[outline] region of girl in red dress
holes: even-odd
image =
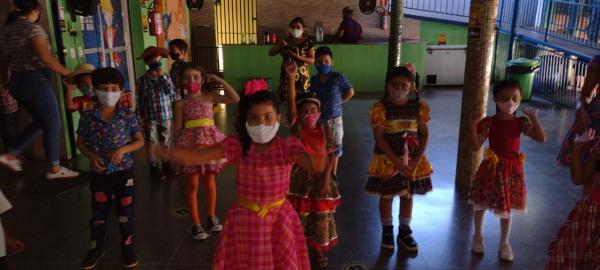
[[[590,129],[580,137],[574,139],[573,146],[571,169],[572,182],[576,185],[583,185],[584,196],[570,213],[566,221],[550,244],[548,251],[549,259],[546,265],[546,270],[600,269],[600,155],[600,142],[594,138],[595,129]],[[583,159],[587,156],[591,156],[591,160],[587,162]]]
[[[502,260],[513,261],[513,253],[509,241],[512,211],[526,212],[526,194],[523,170],[524,154],[520,152],[520,137],[522,133],[539,142],[545,142],[546,136],[537,116],[538,110],[521,108],[525,116],[517,117],[516,113],[521,100],[521,89],[517,82],[510,80],[504,80],[496,84],[493,90],[493,94],[496,105],[496,115],[487,117],[479,121],[471,121],[475,124],[471,128],[471,138],[474,149],[479,149],[487,138],[490,146],[485,151],[484,160],[481,164],[472,182],[468,201],[473,205],[475,230],[472,243],[472,251],[479,254],[483,254],[484,250],[482,228],[484,213],[486,209],[493,211],[496,216],[500,218],[501,232],[499,252]]]

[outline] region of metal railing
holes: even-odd
[[[536,59],[540,60],[540,67],[534,78],[533,91],[534,95],[565,106],[576,107],[577,98],[581,90],[586,72],[587,61],[559,51],[539,45],[534,44],[521,40],[515,40],[513,54],[513,58],[523,58]],[[506,62],[508,51],[509,37],[507,34],[499,33],[493,72],[494,76],[494,80],[505,79]]]
[[[549,37],[560,39],[583,46],[598,49],[600,49],[600,0],[504,0],[500,0],[497,19],[498,27],[502,30],[509,31],[512,20],[514,5],[518,3],[516,27],[536,32],[542,36],[544,42],[547,42]]]
[[[404,14],[410,16],[423,17],[433,19],[463,23],[467,23],[468,21],[470,5],[470,0],[404,0]],[[391,1],[388,1],[388,10],[391,10]]]

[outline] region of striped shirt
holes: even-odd
[[[48,35],[40,25],[30,22],[23,18],[18,18],[16,21],[8,25],[0,27],[0,54],[2,58],[8,60],[11,71],[31,71],[45,68],[46,66],[34,51],[32,44],[32,39],[37,38],[48,39]]]
[[[137,86],[136,97],[137,111],[140,118],[146,125],[150,121],[160,121],[158,122],[172,120],[173,116],[173,103],[176,99],[176,95],[174,87],[170,77],[165,73],[158,77],[151,77],[149,70],[136,81]]]

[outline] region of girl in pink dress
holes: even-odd
[[[270,91],[262,91],[247,91],[240,104],[236,128],[239,136],[230,136],[218,145],[202,149],[177,148],[173,150],[157,149],[157,155],[165,157],[171,157],[180,162],[196,162],[200,163],[225,158],[237,167],[237,199],[228,212],[215,256],[213,269],[310,269],[306,243],[301,223],[297,213],[286,198],[289,191],[291,171],[294,163],[313,173],[319,173],[324,171],[326,157],[323,151],[309,155],[298,138],[291,136],[282,139],[276,135],[281,118],[278,108],[277,99]]]
[[[180,87],[187,90],[187,95],[175,104],[175,135],[177,139],[177,147],[194,148],[205,148],[219,143],[226,138],[214,124],[213,115],[213,103],[239,103],[239,97],[235,90],[226,82],[213,74],[206,74],[205,70],[200,66],[189,64],[181,69],[181,78],[182,78]],[[223,229],[215,213],[216,201],[216,194],[215,177],[222,169],[225,163],[224,159],[202,163],[192,162],[184,162],[180,172],[187,177],[186,198],[193,224],[190,229],[191,234],[194,239],[201,240],[208,238],[211,232],[218,232]],[[200,182],[202,183],[206,197],[207,210],[208,214],[207,221],[207,233],[202,227],[198,211],[197,194]],[[224,96],[214,92],[202,91],[204,82],[208,83],[215,82],[223,85],[225,92]]]
[[[481,120],[475,119],[471,128],[471,139],[474,149],[479,149],[485,140],[489,139],[489,147],[485,152],[484,158],[472,182],[468,201],[473,205],[475,230],[472,243],[472,252],[479,254],[484,254],[483,236],[482,231],[484,212],[489,209],[500,219],[501,231],[499,253],[502,260],[513,261],[513,253],[509,241],[512,211],[526,212],[526,198],[525,181],[523,171],[524,154],[520,152],[520,137],[522,133],[538,142],[545,142],[546,138],[544,131],[538,119],[537,110],[521,108],[525,116],[518,117],[516,113],[521,101],[521,89],[517,82],[510,80],[503,80],[496,84],[493,90],[493,94],[497,109],[495,115],[487,117]]]

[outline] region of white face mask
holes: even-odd
[[[498,102],[496,104],[501,111],[507,114],[511,115],[515,113],[518,108],[520,104],[511,100],[507,101],[502,103]]]
[[[290,29],[290,33],[292,36],[292,37],[296,38],[300,38],[302,36],[303,32],[303,30],[295,29]]]
[[[96,95],[100,104],[101,104],[108,107],[113,107],[117,104],[120,99],[121,95],[121,92],[111,92],[96,90]]]
[[[410,94],[410,90],[405,90],[407,91],[401,90],[393,90],[389,91],[389,98],[392,100],[396,101],[401,100],[408,96]]]
[[[276,135],[280,125],[278,121],[272,126],[261,125],[251,126],[246,122],[245,126],[247,130],[249,135],[255,143],[261,144],[265,144],[271,141]]]

